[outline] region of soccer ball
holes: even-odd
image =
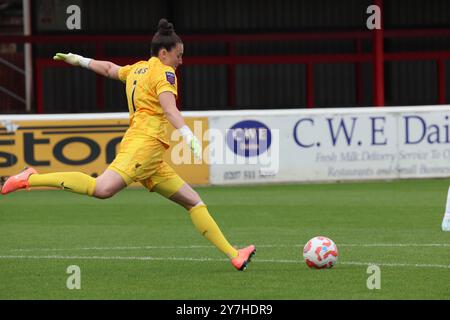
[[[319,269],[326,268],[331,268],[336,264],[338,256],[338,249],[335,243],[330,239],[326,237],[321,236],[317,236],[309,240],[305,246],[303,252],[303,256],[308,267],[313,268]]]

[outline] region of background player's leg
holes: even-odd
[[[448,192],[446,205],[444,217],[442,223],[442,230],[447,232],[450,231],[450,188],[449,186]]]

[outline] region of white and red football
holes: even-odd
[[[303,251],[303,256],[308,267],[318,269],[329,268],[333,267],[336,263],[339,255],[337,246],[332,240],[326,237],[322,236],[318,236],[309,240],[306,244]]]

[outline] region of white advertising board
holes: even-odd
[[[424,106],[418,107],[330,109],[304,110],[273,110],[214,113],[209,114],[210,130],[217,133],[211,138],[210,163],[210,183],[215,184],[278,182],[301,182],[411,178],[450,177],[450,106]]]

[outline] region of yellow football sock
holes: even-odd
[[[79,172],[57,172],[59,173],[39,174],[32,174],[29,178],[29,183],[30,187],[54,187],[80,194],[86,195],[93,196],[95,189],[96,183],[96,179],[86,174]]]
[[[225,254],[231,259],[238,256],[238,251],[233,247],[229,243],[225,238],[218,226],[209,213],[205,204],[201,204],[189,210],[190,215],[193,223],[199,232],[217,247],[221,251]]]

